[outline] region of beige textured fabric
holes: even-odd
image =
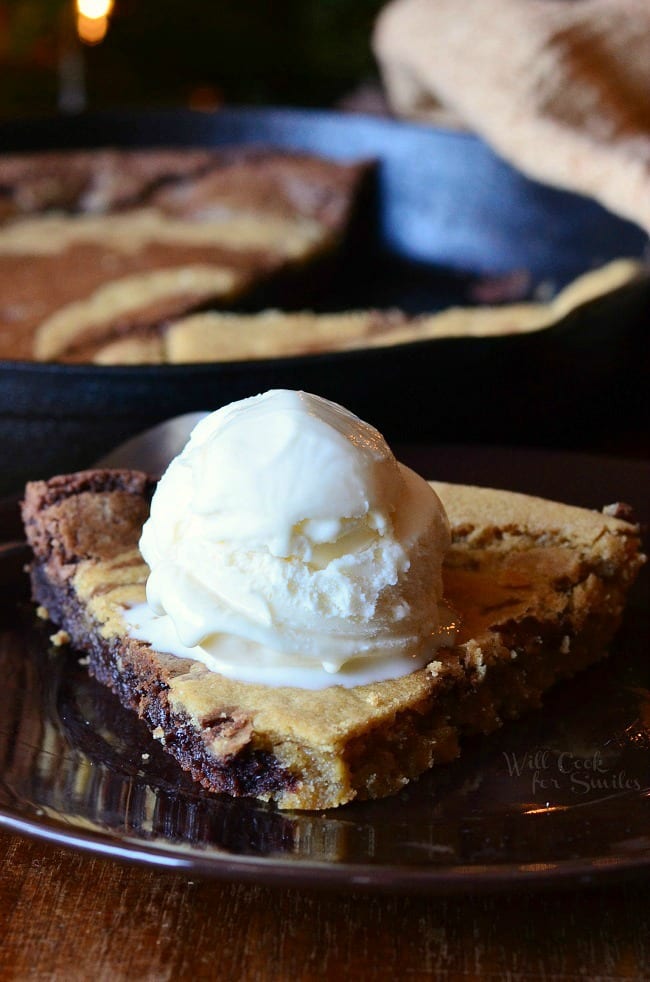
[[[521,170],[542,181],[590,195],[611,210],[650,230],[650,0],[394,0],[381,13],[374,33],[374,48],[382,71],[390,103],[398,114],[424,117],[442,103]]]

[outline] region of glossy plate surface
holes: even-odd
[[[211,795],[195,786],[160,749],[134,715],[122,709],[113,694],[88,677],[79,654],[49,643],[51,628],[36,619],[27,598],[23,549],[18,545],[0,551],[0,586],[8,599],[0,619],[0,825],[78,848],[125,859],[210,876],[269,883],[412,891],[447,892],[598,881],[609,876],[644,874],[650,867],[650,686],[647,569],[637,585],[609,660],[549,694],[543,708],[489,738],[468,743],[460,760],[430,773],[396,797],[320,813],[284,813],[264,804]],[[508,487],[595,507],[616,500],[628,500],[645,522],[650,498],[650,466],[646,463],[542,452],[444,447],[405,450],[402,456],[428,476]],[[16,536],[15,505],[6,504],[0,515],[0,531],[4,540]]]

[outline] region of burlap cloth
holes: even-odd
[[[374,47],[392,109],[401,115],[439,121],[441,109],[484,137],[495,150],[527,174],[544,182],[590,195],[612,211],[650,230],[650,0],[395,0],[381,12],[374,34]]]

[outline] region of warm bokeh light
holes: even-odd
[[[188,107],[195,110],[210,112],[221,107],[224,102],[223,94],[216,86],[208,85],[196,85],[190,91],[188,97]]]
[[[93,20],[109,17],[113,7],[113,0],[76,0],[76,4],[78,13],[86,18]]]
[[[108,30],[108,19],[114,4],[114,0],[76,0],[76,23],[78,36],[85,44],[92,45],[99,44],[105,37]]]
[[[106,35],[108,28],[108,17],[89,18],[79,13],[77,15],[77,32],[81,41],[89,45],[95,45],[100,43]]]

